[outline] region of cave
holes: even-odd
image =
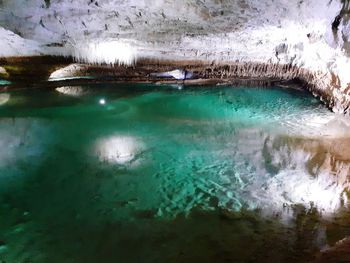
[[[350,262],[350,0],[84,0],[0,0],[0,263],[125,262],[294,262],[307,263]]]

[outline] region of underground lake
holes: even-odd
[[[0,262],[191,262],[313,262],[318,260],[319,254],[350,234],[350,211],[348,207],[350,154],[349,120],[344,116],[336,115],[308,92],[292,88],[272,87],[163,85],[147,84],[110,84],[105,83],[7,92],[0,95]]]

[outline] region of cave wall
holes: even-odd
[[[271,64],[271,71],[278,65],[288,65],[306,70],[312,77],[300,76],[311,84],[316,94],[326,94],[331,97],[332,107],[335,112],[347,112],[350,104],[350,84],[348,38],[350,34],[350,23],[347,17],[348,1],[334,0],[302,0],[298,1],[282,0],[199,0],[193,1],[183,0],[8,0],[1,0],[0,5],[0,29],[1,43],[0,56],[51,55],[74,56],[77,60],[92,63],[131,64],[140,59],[158,59],[178,61],[195,60],[216,63],[252,63]],[[333,23],[341,13],[342,17],[337,25]]]

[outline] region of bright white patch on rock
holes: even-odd
[[[1,67],[0,68],[0,74],[5,75],[3,74],[7,74],[7,72],[5,68]]]
[[[73,49],[72,55],[79,61],[97,64],[102,63],[113,64],[111,65],[118,64],[130,65],[136,62],[137,56],[137,49],[130,44],[118,41],[107,41],[109,40],[103,41],[97,41],[84,43],[74,44]]]
[[[328,89],[334,75],[340,79],[337,88],[329,92],[334,99],[333,111],[342,112],[346,107],[344,101],[350,101],[346,85],[350,82],[348,71],[350,63],[343,49],[344,43],[343,36],[350,35],[349,23],[342,22],[337,32],[333,32],[331,24],[342,8],[341,0],[326,1],[312,0],[296,1],[284,0],[220,1],[210,0],[204,1],[172,0],[168,1],[160,0],[113,0],[94,2],[83,0],[52,0],[50,6],[45,6],[41,0],[5,0],[0,13],[0,20],[3,26],[14,32],[19,32],[23,38],[4,29],[0,29],[1,42],[0,56],[42,54],[73,56],[79,61],[91,63],[124,64],[131,65],[139,58],[182,60],[200,60],[218,62],[244,62],[280,64],[289,64],[314,72],[315,85],[321,90]]]
[[[66,67],[62,68],[61,68],[55,71],[50,75],[49,80],[60,80],[68,78],[77,77],[84,75],[87,69],[87,67],[86,65],[78,64],[72,64]]]
[[[39,44],[38,42],[32,40],[24,39],[12,32],[1,27],[0,28],[0,57],[21,56],[27,56],[40,55],[42,49]]]
[[[114,0],[99,2],[98,6],[84,0],[72,0],[51,1],[50,8],[43,8],[43,2],[38,0],[31,1],[15,0],[5,1],[3,10],[0,14],[0,18],[9,29],[19,30],[24,37],[34,39],[45,45],[48,44],[52,47],[47,47],[50,53],[63,54],[71,54],[85,61],[97,63],[132,63],[137,55],[141,57],[222,60],[229,60],[267,61],[271,59],[276,62],[275,48],[283,43],[291,47],[295,44],[310,42],[306,35],[310,33],[315,42],[326,40],[332,42],[331,23],[342,7],[339,1],[328,1],[308,0],[301,3],[284,0],[278,1],[269,0],[265,1],[228,1],[220,2],[212,0],[195,2],[186,0],[170,1],[157,0],[128,1]],[[60,44],[64,47],[55,46],[51,44]],[[286,55],[290,52],[288,48]]]

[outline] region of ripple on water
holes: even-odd
[[[37,100],[22,92],[11,94],[11,101],[21,101],[20,105],[15,103],[4,104],[0,109],[0,184],[4,179],[4,174],[11,176],[19,169],[22,175],[10,190],[0,187],[0,200],[4,201],[0,208],[9,224],[16,225],[24,212],[29,213],[28,220],[19,224],[25,230],[16,233],[9,231],[6,224],[0,221],[0,229],[5,233],[6,249],[0,253],[10,259],[18,259],[22,249],[13,244],[28,244],[33,238],[40,241],[31,243],[27,251],[44,251],[37,262],[45,262],[45,255],[54,254],[52,244],[68,252],[57,257],[63,262],[66,254],[81,258],[84,253],[95,256],[93,250],[131,257],[130,249],[116,252],[115,243],[125,248],[127,242],[142,254],[140,245],[134,240],[145,239],[145,246],[149,245],[146,233],[172,248],[171,242],[179,237],[167,238],[155,232],[158,225],[172,237],[171,226],[175,225],[195,243],[196,237],[189,232],[193,227],[198,235],[209,235],[208,240],[216,235],[203,230],[211,227],[200,220],[201,216],[228,230],[230,234],[220,233],[221,237],[227,238],[227,251],[237,246],[246,254],[246,248],[240,247],[240,239],[245,244],[251,243],[248,237],[264,240],[276,229],[278,238],[272,240],[289,239],[283,243],[289,250],[289,243],[306,249],[310,246],[319,248],[327,244],[326,226],[321,224],[322,218],[337,215],[340,210],[348,208],[349,173],[350,165],[346,147],[333,147],[347,142],[349,125],[346,119],[333,114],[307,94],[299,91],[275,89],[218,87],[214,89],[185,87],[181,90],[167,89],[147,85],[135,91],[129,87],[113,86],[108,89],[89,87],[60,88],[59,92],[40,91]],[[269,219],[272,225],[267,226],[264,219]],[[147,251],[158,251],[159,245]],[[103,105],[98,102],[102,98],[106,99]],[[315,227],[317,231],[309,230],[309,226]],[[129,230],[132,225],[139,231]],[[292,231],[287,236],[284,231]],[[182,245],[178,242],[175,249]]]

